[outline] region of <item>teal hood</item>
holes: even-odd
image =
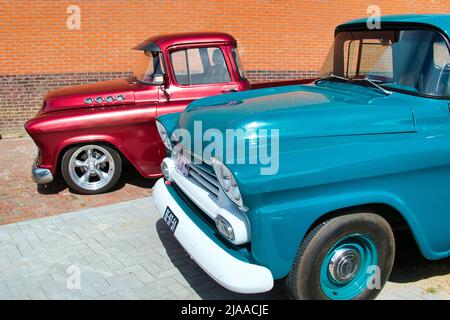
[[[179,126],[193,133],[194,121],[201,121],[203,131],[210,129],[217,129],[223,132],[227,129],[243,129],[247,132],[260,129],[279,129],[280,140],[313,137],[322,137],[352,135],[361,135],[391,133],[406,133],[415,131],[414,117],[406,95],[397,93],[387,96],[374,88],[342,83],[322,83],[318,84],[272,88],[227,94],[198,100],[190,104],[181,115]]]

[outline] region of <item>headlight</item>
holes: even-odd
[[[231,171],[221,162],[216,159],[212,159],[212,163],[217,177],[222,188],[225,193],[239,208],[243,208],[243,203],[241,194],[239,188],[235,179]]]
[[[215,220],[216,226],[218,230],[227,240],[231,241],[235,240],[235,237],[233,228],[229,222],[224,218],[220,216],[217,216]]]
[[[169,137],[166,130],[162,124],[158,121],[156,121],[156,123],[157,129],[162,141],[167,149],[170,150],[172,150],[172,145]]]

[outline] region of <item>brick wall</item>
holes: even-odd
[[[136,61],[130,48],[152,35],[186,31],[221,31],[230,33],[238,40],[243,62],[251,80],[258,81],[298,78],[314,74],[318,71],[331,43],[335,25],[347,20],[367,15],[367,6],[374,4],[380,5],[382,14],[402,13],[449,12],[450,0],[343,0],[339,1],[323,0],[170,0],[149,1],[143,0],[80,0],[76,1],[56,0],[0,0],[0,108],[0,133],[20,130],[24,121],[33,116],[42,102],[42,96],[48,90],[62,86],[112,78],[123,77]],[[66,11],[72,4],[81,8],[81,30],[71,30],[67,28],[66,21],[70,15]]]
[[[93,72],[91,73],[68,73],[54,74],[0,75],[1,96],[0,103],[0,133],[6,133],[10,132],[21,131],[25,121],[33,117],[41,106],[43,102],[43,97],[47,92],[61,87],[81,84],[126,77],[128,73],[122,72]]]

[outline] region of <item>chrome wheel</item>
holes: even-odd
[[[110,152],[106,149],[100,146],[94,145],[89,145],[78,148],[71,156],[68,165],[69,174],[73,182],[79,187],[85,190],[95,191],[100,189],[107,185],[113,178],[115,170],[115,165],[114,160]]]

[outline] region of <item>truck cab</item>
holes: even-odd
[[[143,51],[146,58],[142,65],[146,70],[138,66],[132,77],[137,83],[159,86],[158,99],[159,104],[158,115],[183,110],[189,103],[202,97],[250,89],[250,83],[246,78],[240,60],[236,41],[232,36],[222,33],[193,33],[191,34],[179,34],[168,36],[158,36],[148,39],[133,49]]]
[[[239,58],[236,41],[231,35],[223,33],[185,33],[151,37],[133,49],[143,52],[129,78],[63,88],[48,93],[36,117],[25,124],[25,129],[37,145],[39,152],[32,169],[32,179],[39,184],[48,184],[60,173],[71,189],[77,193],[94,194],[108,191],[116,184],[121,174],[122,164],[125,160],[133,165],[143,177],[152,178],[161,176],[160,164],[166,152],[158,137],[155,121],[156,117],[164,114],[182,111],[189,103],[203,97],[250,89],[250,84],[244,74]]]

